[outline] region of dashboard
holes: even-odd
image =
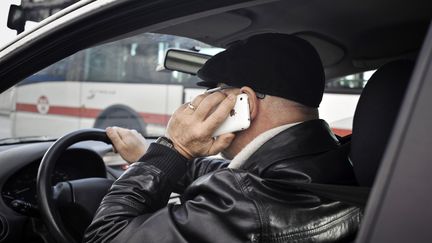
[[[1,194],[0,201],[0,242],[21,242],[24,236],[22,234],[24,227],[28,227],[29,221],[36,222],[40,221],[38,206],[38,200],[36,190],[36,180],[39,166],[43,156],[53,142],[40,142],[39,143],[8,145],[0,146],[0,190]],[[54,172],[51,177],[52,184],[54,185],[60,182],[94,177],[115,179],[123,172],[106,166],[104,160],[104,155],[111,151],[111,146],[104,143],[89,141],[76,144],[68,148],[57,161]]]
[[[2,198],[6,205],[17,212],[26,215],[33,216],[37,216],[37,209],[38,207],[36,191],[36,179],[39,165],[42,158],[37,158],[35,161],[27,165],[12,175],[10,177],[3,186],[1,193]],[[71,149],[66,151],[58,161],[51,179],[53,185],[55,185],[59,182],[94,177],[99,177],[106,178],[106,174],[105,167],[100,163],[101,157],[94,153],[83,149]]]

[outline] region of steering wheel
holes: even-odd
[[[41,216],[47,227],[49,232],[56,242],[73,243],[77,242],[81,240],[71,234],[65,227],[59,213],[58,207],[63,206],[73,206],[80,209],[80,213],[85,215],[91,221],[103,197],[114,181],[104,178],[91,178],[62,182],[59,183],[53,187],[51,177],[54,171],[56,162],[64,151],[71,145],[78,142],[90,140],[101,141],[110,144],[111,142],[103,129],[84,129],[72,132],[60,138],[52,144],[43,157],[38,171],[37,180],[37,194]]]

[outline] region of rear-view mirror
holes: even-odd
[[[164,68],[171,71],[177,71],[191,74],[196,75],[197,71],[203,66],[208,59],[210,59],[211,55],[179,49],[169,49],[165,56],[164,64]]]
[[[11,29],[16,30],[18,34],[24,31],[26,19],[25,12],[21,6],[13,5],[11,5],[9,11],[7,23],[7,27]]]

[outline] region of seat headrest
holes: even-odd
[[[369,80],[361,95],[354,114],[352,140],[350,157],[353,165],[357,180],[360,186],[372,187],[373,183],[396,119],[414,66],[413,61],[404,60],[387,63],[376,71]]]

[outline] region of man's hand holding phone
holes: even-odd
[[[231,111],[229,115],[213,134],[213,138],[219,136],[222,134],[234,132],[244,130],[250,127],[250,114],[248,96],[247,94],[241,94],[236,97],[236,102],[234,107]]]
[[[213,135],[230,114],[236,103],[236,94],[231,94],[227,95],[221,92],[215,92],[210,94],[205,94],[197,96],[191,103],[186,103],[176,110],[170,120],[167,129],[166,136],[173,141],[175,149],[185,157],[189,159],[217,154],[226,148],[230,145],[235,136],[233,133],[225,133],[215,138]]]

